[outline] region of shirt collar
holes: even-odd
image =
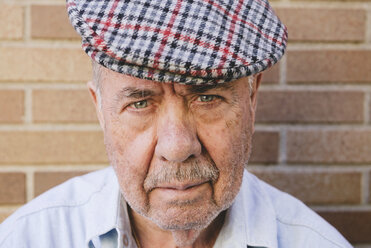
[[[276,215],[270,199],[268,195],[257,178],[245,170],[240,191],[236,197],[234,202],[227,212],[224,224],[220,233],[214,246],[215,248],[230,247],[256,247],[277,248],[277,240]]]
[[[112,167],[108,167],[103,179],[105,183],[91,198],[90,200],[88,212],[87,236],[88,238],[86,242],[89,247],[113,247],[121,248],[125,242],[125,247],[137,247],[133,238],[132,239],[130,222],[128,214],[126,202],[122,202],[122,199],[117,178]]]
[[[214,246],[215,248],[230,247],[242,247],[277,248],[277,240],[276,215],[268,194],[263,188],[259,180],[254,176],[245,170],[240,191],[231,207],[227,211],[225,221]],[[93,196],[91,204],[98,207],[93,208],[89,213],[91,222],[87,227],[87,237],[91,237],[86,243],[95,243],[107,238],[108,233],[111,240],[111,247],[116,247],[121,248],[123,243],[127,242],[126,247],[137,247],[132,236],[130,221],[125,200],[121,196],[115,172],[111,168],[105,179],[106,183],[99,193]],[[98,227],[96,223],[100,223]]]

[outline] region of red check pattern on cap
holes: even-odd
[[[212,84],[226,82],[261,72],[276,63],[284,54],[287,41],[287,29],[280,21],[266,0],[125,0],[67,0],[68,13],[72,24],[82,38],[82,45],[86,53],[94,60],[106,67],[117,72],[141,78],[164,82],[176,82],[186,84]]]

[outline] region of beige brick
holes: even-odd
[[[259,131],[254,133],[252,144],[252,152],[251,156],[250,163],[275,163],[278,161],[279,139],[279,134],[276,132],[269,132]]]
[[[36,122],[79,122],[86,123],[97,122],[97,120],[94,106],[87,89],[85,90],[35,90],[33,93],[33,120]]]
[[[342,234],[343,234],[346,239],[352,243],[362,244],[363,243],[371,243],[371,237],[370,233],[371,227],[371,211],[361,211],[349,210],[347,211],[320,211],[319,214],[324,218],[331,224]]]
[[[350,163],[363,164],[371,162],[371,131],[352,130],[340,131],[336,131],[332,130],[328,131],[322,130],[314,131],[289,131],[287,134],[287,159],[289,163],[327,163],[325,164],[337,163],[341,164],[346,163]]]
[[[37,196],[46,191],[66,181],[71,178],[82,175],[87,173],[87,171],[73,171],[69,172],[36,172],[34,178],[34,190],[35,196]]]
[[[341,83],[371,83],[371,50],[315,50],[313,51],[289,51],[287,57],[287,81],[290,83],[316,83],[320,82]]]
[[[24,114],[24,92],[20,90],[0,90],[0,123],[18,123],[22,122]]]
[[[31,34],[32,38],[71,39],[79,39],[79,36],[73,28],[68,19],[66,8],[64,5],[32,5],[31,8]]]
[[[0,173],[0,204],[14,204],[25,203],[26,199],[25,178],[25,174],[21,173]]]
[[[271,68],[263,72],[262,84],[275,84],[279,83],[279,78],[280,74],[279,72],[280,68],[280,64],[276,64]]]
[[[338,9],[301,7],[303,8],[277,8],[277,14],[285,25],[286,25],[289,31],[289,40],[292,41],[364,41],[366,33],[366,11],[361,9]],[[341,20],[347,20],[345,21],[339,21]]]
[[[23,18],[23,8],[20,6],[16,5],[4,4],[0,4],[0,39],[11,40],[17,40],[22,38],[23,36],[23,28],[24,30],[23,23],[24,23]]]
[[[299,172],[293,171],[286,172],[278,171],[253,171],[253,173],[263,180],[283,191],[287,192],[298,198],[308,204],[314,204],[318,205],[329,204],[356,204],[361,202],[361,174],[354,172],[348,173],[326,172],[319,172],[303,171]]]
[[[0,47],[0,81],[17,81],[50,82],[77,82],[86,81],[91,78],[91,63],[89,58],[80,48],[32,48]]]
[[[47,131],[43,132],[33,131],[4,131],[0,133],[0,164],[79,164],[106,163],[107,160],[103,143],[103,134],[99,131]]]
[[[358,122],[363,122],[364,97],[364,93],[360,92],[338,91],[263,91],[259,93],[257,110],[256,114],[257,122],[267,123],[272,122],[278,123],[282,122],[293,123],[332,123],[343,122],[347,123]]]

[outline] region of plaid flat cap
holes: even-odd
[[[267,0],[67,0],[67,8],[70,20],[72,24],[82,38],[82,47],[89,56],[100,64],[114,71],[140,78],[164,82],[176,82],[184,84],[211,84],[227,82],[258,73],[268,68],[277,62],[285,52],[287,40],[287,30],[275,14]]]

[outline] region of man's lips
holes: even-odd
[[[161,189],[178,190],[185,190],[193,188],[208,182],[209,181],[203,181],[201,182],[182,183],[169,183],[157,185],[155,188]]]
[[[202,201],[207,199],[211,197],[211,193],[209,180],[205,181],[183,183],[177,182],[166,183],[162,183],[156,186],[153,190],[151,194],[151,199],[156,200],[156,199],[164,203],[173,204],[177,205],[180,204],[189,204]]]

